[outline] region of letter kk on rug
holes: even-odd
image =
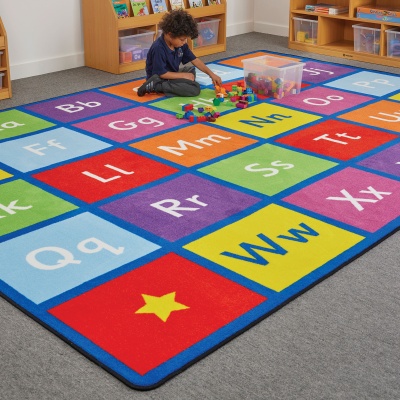
[[[156,387],[290,301],[400,228],[400,76],[309,59],[259,51],[207,64],[216,73],[223,78],[225,92],[238,97],[246,84],[255,94],[245,106],[237,107],[228,95],[216,102],[216,92],[207,76],[197,73],[203,90],[197,98],[169,98],[158,95],[137,96],[137,89],[145,80],[130,81],[10,109],[0,113],[0,291],[4,297],[134,389],[150,389]],[[255,74],[245,79],[242,61],[266,55],[304,64],[301,85],[293,94],[294,83]],[[180,115],[184,104],[193,104],[193,122]],[[198,122],[210,106],[216,119]]]

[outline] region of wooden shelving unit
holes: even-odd
[[[112,73],[119,74],[133,71],[145,68],[145,61],[144,59],[127,63],[120,63],[119,56],[119,37],[124,35],[124,31],[139,28],[154,31],[155,37],[157,32],[157,25],[164,13],[153,13],[150,0],[146,0],[149,11],[149,15],[134,17],[132,11],[129,0],[125,0],[130,13],[130,17],[118,19],[114,10],[111,0],[82,0],[85,62],[86,66]],[[220,20],[219,26],[217,43],[211,45],[193,48],[193,43],[189,40],[189,45],[195,54],[199,57],[206,55],[226,51],[226,0],[221,0],[221,4],[217,5],[208,6],[207,0],[203,0],[203,7],[193,8],[189,8],[189,0],[184,0],[186,10],[196,18],[214,18]],[[169,0],[166,0],[167,7],[170,10]]]
[[[289,48],[297,50],[360,61],[396,67],[400,67],[400,57],[388,57],[387,46],[386,30],[393,28],[400,28],[400,23],[387,22],[383,20],[374,20],[357,18],[357,7],[364,6],[369,6],[372,8],[400,8],[398,0],[329,0],[325,1],[309,0],[290,0],[289,46]],[[372,28],[380,30],[379,54],[354,51],[354,29],[352,25],[366,23]],[[294,17],[312,19],[317,21],[317,44],[312,44],[296,41]],[[305,11],[305,4],[330,3],[337,5],[344,5],[349,7],[349,12],[345,14],[333,15]]]
[[[12,98],[11,84],[8,53],[7,36],[3,23],[0,17],[0,50],[3,54],[1,56],[0,73],[5,74],[2,77],[2,86],[0,90],[0,99]]]

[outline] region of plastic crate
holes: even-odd
[[[386,30],[387,40],[387,56],[390,57],[400,57],[400,28],[394,28]]]
[[[352,26],[354,30],[354,51],[380,55],[380,41],[381,29],[377,28],[372,25],[364,24],[357,24]]]
[[[315,19],[293,17],[294,22],[294,26],[295,42],[301,42],[309,44],[317,44],[318,25],[318,21]]]
[[[153,31],[141,29],[129,29],[131,30],[121,31],[119,39],[119,49],[120,53],[131,52],[132,56],[132,61],[137,61],[146,58],[147,53],[150,47],[153,42],[155,32]]]
[[[218,40],[218,36],[220,19],[207,18],[203,18],[197,21],[198,25],[199,36],[195,39],[193,39],[193,47],[196,48],[216,44]]]
[[[281,98],[292,94],[296,94],[300,93],[301,89],[303,68],[305,63],[295,61],[280,57],[275,57],[266,55],[242,60],[244,71],[244,78],[246,86],[251,88],[254,93],[268,97]]]

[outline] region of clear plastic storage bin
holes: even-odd
[[[381,30],[375,26],[366,24],[357,24],[352,26],[354,30],[354,51],[380,55],[380,38]]]
[[[246,59],[242,60],[244,71],[244,76],[246,87],[250,87],[254,93],[279,99],[288,95],[300,93],[302,81],[303,68],[305,63],[295,61],[280,57],[275,57],[266,55],[254,58]]]
[[[394,28],[386,30],[387,40],[387,56],[390,57],[400,57],[400,28]]]
[[[316,19],[293,17],[294,22],[294,26],[295,42],[301,42],[309,44],[317,44],[318,22]]]
[[[120,58],[120,62],[124,62],[137,61],[146,58],[148,50],[153,42],[155,32],[150,30],[138,29],[137,28],[120,32],[119,43]],[[129,55],[124,53],[131,53],[131,60],[127,61],[130,57]]]
[[[193,40],[193,48],[216,44],[218,40],[218,36],[220,19],[206,18],[201,19],[197,20],[198,24],[198,28],[199,34],[198,38]]]

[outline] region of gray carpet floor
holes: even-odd
[[[400,231],[399,231],[271,316],[156,389],[146,392],[134,391],[0,297],[0,399],[8,400],[21,399],[44,399],[105,400],[113,399],[196,400],[255,399],[276,400],[382,399],[389,400],[400,400]],[[0,110],[57,96],[142,77],[143,70],[118,76],[84,67],[13,81],[13,98],[0,101]],[[298,55],[302,53],[287,49],[287,38],[257,33],[251,33],[228,38],[226,52],[201,58],[206,62],[255,50],[267,50]],[[398,69],[310,54],[303,54],[312,58],[396,73]]]

